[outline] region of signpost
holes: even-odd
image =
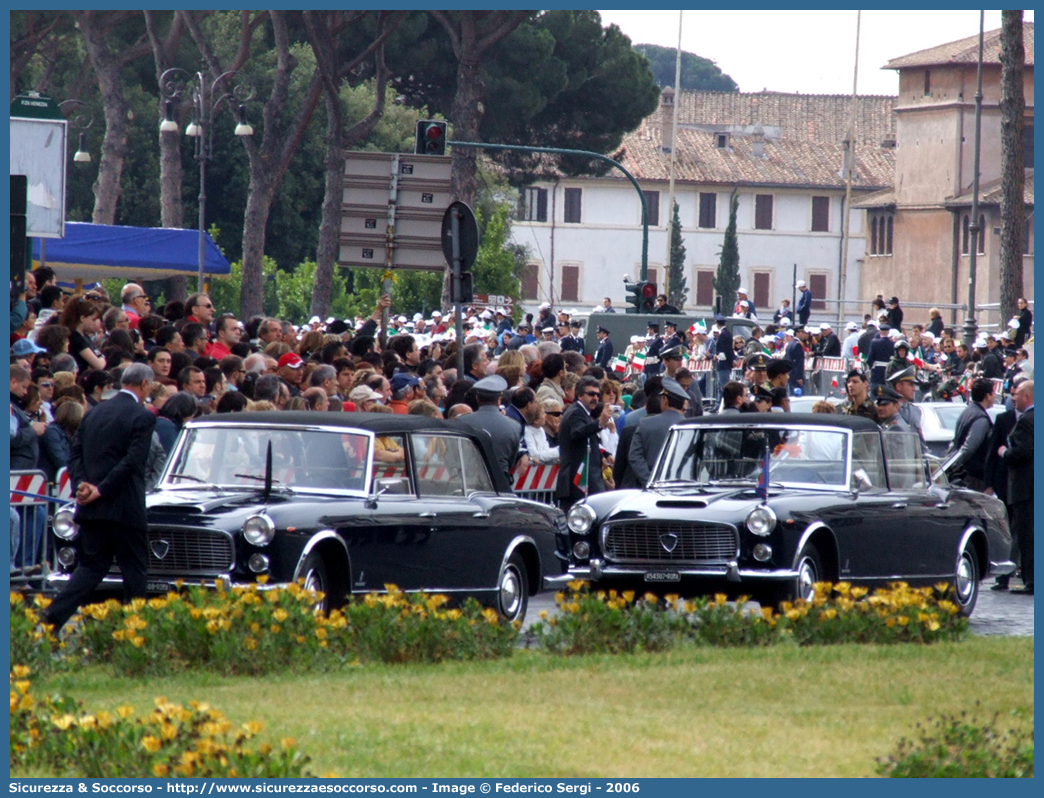
[[[26,235],[30,237],[59,238],[64,237],[66,169],[66,148],[67,124],[56,102],[36,91],[16,96],[11,105],[10,134],[10,174],[27,176]]]
[[[341,217],[339,265],[390,270],[417,270],[441,272],[446,268],[442,253],[442,224],[444,212],[451,201],[450,185],[452,158],[444,156],[359,152],[349,152],[346,157]]]
[[[476,217],[470,207],[466,203],[455,201],[445,211],[441,228],[442,250],[447,263],[451,269],[451,298],[454,308],[456,338],[458,343],[457,354],[458,379],[464,375],[463,359],[463,335],[462,304],[472,300],[472,286],[470,270],[477,256],[478,246],[478,229]]]

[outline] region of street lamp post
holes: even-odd
[[[160,132],[178,132],[178,125],[174,118],[174,101],[186,96],[192,102],[192,118],[184,133],[194,139],[194,157],[199,164],[198,231],[199,237],[198,260],[198,291],[204,291],[205,269],[205,250],[206,164],[212,158],[213,142],[213,118],[221,103],[238,104],[235,136],[252,136],[253,130],[246,120],[245,103],[253,97],[254,91],[249,82],[236,70],[225,72],[211,81],[203,71],[192,73],[174,66],[160,76],[160,89],[164,102],[164,116],[160,124]],[[226,91],[223,86],[231,86]]]
[[[68,99],[57,104],[63,115],[67,115],[67,120],[72,128],[79,131],[78,146],[73,158],[74,163],[88,163],[92,160],[87,147],[87,131],[94,123],[94,108],[86,102],[76,99]]]

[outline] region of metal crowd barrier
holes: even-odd
[[[11,534],[10,587],[17,589],[33,588],[41,589],[54,561],[55,553],[54,543],[50,531],[54,506],[71,500],[68,472],[63,468],[59,473],[56,483],[50,484],[44,472],[37,470],[10,471],[10,512]]]
[[[513,488],[515,494],[519,497],[554,506],[556,504],[555,493],[559,468],[558,464],[532,465],[527,471],[516,483]]]

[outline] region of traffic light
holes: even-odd
[[[447,123],[433,120],[418,120],[416,127],[416,137],[415,154],[424,155],[445,155],[447,134]]]
[[[648,281],[639,281],[637,282],[625,282],[625,291],[627,295],[627,304],[631,306],[625,309],[628,313],[651,313],[655,308],[656,284]]]
[[[655,308],[655,301],[657,293],[657,288],[656,283],[645,281],[641,287],[641,308],[640,312],[647,313],[653,312]]]
[[[458,278],[454,276],[451,286],[451,301],[455,303],[468,304],[474,302],[473,274],[469,271],[465,271]]]

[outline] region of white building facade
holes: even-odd
[[[733,195],[738,200],[737,223],[741,281],[764,319],[784,297],[791,298],[795,279],[805,279],[817,299],[838,299],[843,270],[847,297],[857,298],[866,239],[862,211],[850,211],[847,252],[844,258],[844,136],[837,136],[847,120],[848,98],[768,94],[741,95],[710,92],[684,92],[679,109],[674,190],[686,253],[687,311],[711,312],[715,299],[713,284]],[[635,186],[616,169],[603,177],[544,179],[522,189],[519,215],[513,227],[514,241],[528,246],[532,257],[522,287],[522,305],[532,311],[542,302],[586,311],[600,306],[607,295],[620,312],[627,305],[623,277],[640,278],[642,256],[641,201]],[[669,242],[672,91],[665,90],[660,110],[625,138],[619,161],[639,182],[649,207],[648,276],[663,293]],[[890,140],[892,98],[857,98],[854,198],[889,184],[893,162]],[[817,303],[816,315],[836,319],[837,303]],[[859,120],[872,130],[860,131]]]

